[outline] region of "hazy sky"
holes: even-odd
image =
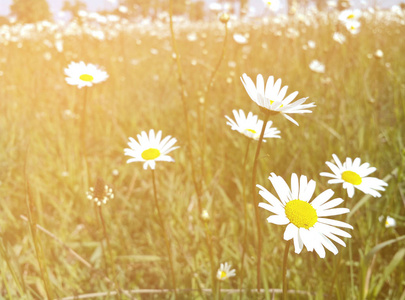
[[[106,0],[81,0],[86,3],[89,10],[92,11],[96,11],[102,9],[112,8],[114,6]],[[9,7],[13,0],[0,0],[0,15],[9,15]],[[55,13],[60,10],[63,4],[64,0],[47,0],[50,6],[51,11]],[[401,0],[376,0],[378,5],[388,7],[394,4],[397,4],[401,2]],[[262,0],[250,0],[250,4],[258,8],[262,8]],[[215,0],[205,0],[207,3],[212,2],[222,2]],[[366,1],[373,4],[376,1],[372,0]],[[354,2],[358,2],[361,0],[356,0]],[[282,0],[282,3],[287,0]]]

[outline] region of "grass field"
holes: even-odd
[[[337,21],[337,13],[308,13],[283,18],[272,16],[244,21],[230,20],[225,44],[225,25],[217,19],[201,24],[178,20],[173,23],[178,52],[174,55],[168,18],[152,24],[142,24],[121,20],[104,24],[92,21],[79,25],[61,26],[47,23],[33,27],[18,25],[0,27],[0,140],[1,146],[0,203],[1,297],[5,299],[30,299],[61,298],[84,294],[120,291],[120,296],[100,294],[103,299],[129,298],[127,290],[155,289],[154,293],[132,294],[135,299],[171,299],[175,293],[160,290],[173,288],[165,237],[170,245],[177,288],[177,299],[272,299],[273,289],[277,289],[275,299],[280,299],[283,279],[284,227],[266,223],[270,213],[259,209],[262,233],[261,288],[266,290],[257,295],[257,252],[258,242],[251,179],[256,143],[226,125],[225,115],[232,117],[232,109],[242,109],[263,117],[259,107],[248,96],[239,78],[244,72],[254,80],[257,74],[281,78],[283,84],[315,104],[312,113],[296,116],[298,127],[279,115],[272,116],[273,125],[281,131],[281,139],[269,139],[261,146],[256,181],[277,196],[267,178],[272,171],[289,182],[291,174],[305,175],[317,183],[315,195],[329,188],[345,200],[340,207],[351,208],[351,214],[335,217],[352,225],[351,239],[345,238],[346,248],[336,244],[339,252],[336,256],[328,250],[324,259],[305,249],[298,255],[290,248],[286,276],[290,293],[288,299],[405,299],[405,134],[405,16],[389,11],[376,11],[362,15],[360,33],[352,35]],[[339,184],[331,185],[319,173],[330,171],[326,165],[334,153],[341,159],[358,157],[378,169],[371,175],[389,183],[381,197],[374,198],[357,190],[351,199]],[[160,219],[155,208],[151,170],[143,170],[142,163],[127,164],[124,152],[129,138],[153,128],[176,138],[179,148],[170,153],[176,163],[157,162],[155,172]],[[71,61],[97,64],[110,75],[105,82],[80,89],[65,82],[64,70]],[[85,195],[100,177],[113,189],[115,197],[99,210]],[[231,263],[237,275],[221,282],[214,277],[223,262]],[[314,58],[325,64],[325,73],[312,72],[308,66]],[[244,190],[247,198],[247,240],[244,244]],[[248,35],[247,44],[239,44],[232,38],[235,33]],[[346,36],[346,43],[338,44],[332,37],[337,30]],[[383,223],[387,215],[396,220],[396,227],[386,228]],[[81,131],[84,100],[87,104],[85,129]],[[179,83],[177,57],[181,65],[184,92]],[[55,49],[55,40],[64,43],[62,52]],[[250,147],[245,168],[243,162],[248,142]],[[100,218],[100,210],[104,219],[108,242]],[[240,259],[244,248],[246,252],[243,268]],[[201,210],[206,210],[210,218],[201,218]],[[373,55],[379,49],[383,51],[383,58]],[[192,167],[195,174],[197,193],[192,178]],[[307,46],[310,40],[317,45],[313,48]],[[231,288],[235,293],[219,292]],[[161,229],[163,219],[166,235]],[[53,234],[45,233],[37,225]]]

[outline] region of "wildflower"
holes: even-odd
[[[280,1],[278,0],[263,0],[264,3],[269,10],[273,11],[277,11],[279,10],[281,5],[280,6]]]
[[[133,157],[129,159],[128,158],[127,163],[136,162],[144,162],[143,167],[146,170],[149,166],[151,169],[155,169],[156,161],[161,161],[174,162],[173,158],[167,155],[168,153],[180,147],[173,147],[177,140],[168,136],[161,140],[162,135],[162,131],[158,131],[156,135],[153,129],[149,130],[149,135],[144,131],[137,135],[138,141],[137,141],[131,137],[129,137],[130,142],[127,144],[131,147],[124,149],[125,155]]]
[[[101,204],[105,204],[110,200],[114,199],[114,194],[112,188],[111,188],[107,185],[105,185],[103,180],[102,179],[98,179],[94,188],[90,187],[89,191],[87,192],[86,193],[88,199],[93,201],[99,206],[101,206]]]
[[[317,73],[325,73],[325,65],[321,63],[321,62],[317,60],[312,60],[309,66],[309,67],[311,70]]]
[[[298,94],[297,91],[284,98],[287,92],[288,86],[281,87],[281,78],[274,82],[274,77],[270,76],[267,81],[266,87],[265,88],[263,78],[260,73],[257,77],[256,87],[252,80],[246,74],[242,74],[241,80],[248,94],[253,101],[257,103],[260,107],[273,113],[273,114],[280,113],[286,118],[298,126],[299,124],[287,114],[296,113],[311,113],[312,111],[307,109],[310,108],[315,107],[314,103],[306,104],[302,104],[309,98],[302,98],[294,102],[292,102]]]
[[[354,187],[365,193],[375,197],[381,197],[381,195],[378,191],[383,191],[385,190],[384,186],[388,186],[388,184],[382,180],[372,177],[366,177],[377,169],[374,167],[370,167],[370,163],[365,163],[361,164],[361,158],[355,158],[353,162],[351,158],[346,158],[346,161],[342,164],[337,156],[334,153],[332,156],[336,164],[336,165],[329,162],[325,162],[334,173],[323,172],[319,175],[332,178],[327,182],[330,184],[342,183],[344,189],[347,189],[348,196],[352,198],[355,192]]]
[[[241,108],[238,113],[237,109],[232,111],[234,115],[236,122],[229,117],[225,116],[228,120],[227,125],[231,126],[231,129],[237,131],[251,139],[258,140],[263,126],[263,120],[258,120],[258,116],[253,114],[252,112],[249,112],[247,117],[244,112]],[[272,122],[268,120],[265,130],[263,138],[280,138],[279,133],[281,132],[275,128],[271,128]],[[263,139],[264,143],[266,141]]]
[[[374,56],[377,58],[382,58],[384,55],[383,51],[379,49],[374,53]]]
[[[231,271],[231,264],[228,264],[226,261],[223,265],[221,262],[220,267],[217,272],[217,279],[223,281],[227,279],[236,275],[235,270],[236,269],[232,269]]]
[[[383,222],[385,219],[385,223],[384,224],[386,228],[395,227],[396,225],[396,220],[393,218],[389,216],[386,217],[386,218],[383,216],[381,216],[378,218],[380,222]]]
[[[234,39],[236,43],[241,44],[247,44],[248,40],[244,35],[237,33],[236,32],[233,36]]]
[[[210,217],[208,211],[205,209],[204,209],[201,214],[201,218],[206,221],[210,219]]]
[[[346,24],[345,24],[348,31],[352,34],[358,34],[360,30],[361,23],[359,21],[353,20],[355,21],[346,22]]]
[[[94,84],[99,83],[105,81],[108,77],[107,72],[100,70],[96,65],[92,64],[86,64],[82,61],[78,63],[74,62],[70,63],[67,68],[64,69],[65,74],[67,77],[65,78],[67,83],[71,85],[77,85],[79,89],[85,86],[91,87]]]
[[[324,247],[336,255],[339,251],[331,241],[332,240],[346,247],[345,243],[336,235],[350,238],[351,235],[336,227],[341,227],[353,229],[353,227],[347,223],[323,217],[345,214],[350,210],[346,208],[334,208],[343,202],[343,199],[339,198],[328,201],[335,193],[330,189],[324,191],[311,201],[316,185],[314,180],[307,181],[307,177],[302,175],[299,180],[297,175],[294,172],[291,177],[291,190],[283,178],[271,172],[270,180],[279,197],[277,198],[261,185],[257,185],[260,189],[259,194],[269,203],[259,203],[259,207],[263,208],[275,214],[267,218],[267,222],[279,225],[287,225],[284,234],[284,240],[287,241],[293,239],[295,249],[295,253],[299,254],[302,250],[304,245],[311,253],[314,249],[321,258],[325,258],[325,251]]]
[[[362,14],[360,10],[358,9],[353,10],[349,9],[348,10],[344,10],[339,14],[338,19],[344,24],[348,23],[346,22],[358,21]]]
[[[346,41],[346,38],[342,33],[336,32],[333,35],[333,40],[334,40],[339,43],[342,44]]]

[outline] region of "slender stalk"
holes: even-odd
[[[87,158],[86,143],[86,131],[87,111],[88,91],[88,87],[84,87],[84,91],[83,102],[81,113],[80,134],[80,139],[81,147],[80,151],[83,158],[85,171],[85,187],[87,188],[89,181],[88,162]]]
[[[352,246],[352,240],[351,238],[348,242],[349,245],[348,245],[350,264],[350,273],[351,291],[352,299],[355,299],[354,288],[355,287],[354,282],[354,278],[353,263]]]
[[[173,51],[175,52],[178,76],[178,79],[181,91],[180,93],[182,104],[186,130],[187,138],[187,146],[186,148],[190,163],[191,167],[192,179],[195,190],[197,197],[198,209],[200,221],[204,222],[201,217],[203,209],[202,206],[202,188],[197,179],[195,163],[194,157],[192,149],[191,137],[190,124],[187,103],[185,97],[186,92],[184,87],[183,76],[180,60],[180,55],[178,50],[176,41],[175,36],[173,22],[173,0],[170,0],[169,5],[169,12],[170,28]],[[213,262],[213,250],[211,241],[211,234],[208,229],[208,227],[206,224],[206,237],[205,241],[209,252],[210,260],[211,274],[211,278],[213,285],[213,290],[215,287],[215,266]]]
[[[221,281],[219,281],[218,286],[218,290],[217,299],[220,300],[221,300]]]
[[[119,296],[120,294],[120,289],[117,280],[115,264],[111,246],[110,241],[108,236],[104,219],[101,206],[98,206],[98,211],[99,215],[102,225],[104,237],[106,239],[107,245],[107,249],[110,259],[110,263],[112,272],[113,280],[116,289],[117,289]]]
[[[242,299],[242,289],[244,272],[244,260],[246,251],[247,243],[247,228],[248,216],[247,207],[246,190],[245,186],[246,180],[246,169],[247,159],[249,151],[249,148],[251,140],[249,139],[246,146],[245,154],[243,163],[242,176],[242,195],[244,207],[244,234],[242,247],[242,251],[240,269],[240,299]]]
[[[257,290],[260,290],[261,280],[260,272],[261,262],[262,241],[261,228],[261,224],[260,222],[256,191],[256,176],[258,161],[258,159],[260,152],[266,126],[271,112],[266,110],[263,125],[258,142],[255,156],[253,165],[252,178],[252,188],[253,204],[255,211],[258,238],[258,242],[257,265]]]
[[[283,263],[283,300],[286,300],[287,298],[287,280],[286,276],[287,270],[287,263],[289,250],[291,242],[291,240],[286,242],[285,250],[284,254]]]
[[[170,243],[169,242],[165,228],[164,219],[161,214],[157,198],[157,193],[155,177],[154,171],[155,170],[151,169],[152,178],[153,186],[154,201],[156,210],[157,210],[159,223],[161,227],[167,250],[169,262],[169,264],[172,280],[172,287],[174,291],[175,298],[177,298],[177,292],[175,275],[174,270],[173,261]]]
[[[203,100],[204,98],[203,107],[203,113],[201,125],[203,134],[202,140],[201,153],[201,158],[200,162],[201,174],[203,180],[205,180],[205,156],[206,142],[206,138],[207,134],[206,133],[207,129],[205,125],[206,123],[206,114],[207,100],[207,96],[212,87],[216,74],[218,71],[225,54],[227,38],[228,34],[228,27],[227,23],[224,23],[225,27],[225,33],[221,54],[215,68],[211,74],[210,78],[206,87],[205,90]]]

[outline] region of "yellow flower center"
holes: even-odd
[[[251,129],[247,129],[244,131],[252,132],[250,133],[256,134],[257,132],[255,130]]]
[[[91,75],[87,74],[83,74],[79,77],[80,79],[80,80],[89,82],[93,81],[94,77]]]
[[[226,277],[227,275],[228,274],[224,271],[221,271],[220,277],[221,279]]]
[[[348,15],[347,19],[353,19],[355,17],[354,14],[349,14],[351,15]]]
[[[356,173],[352,171],[344,171],[342,174],[342,179],[345,181],[354,185],[360,185],[362,182],[362,178]]]
[[[299,228],[303,228],[308,229],[314,225],[317,221],[318,217],[316,211],[312,206],[312,205],[307,202],[302,200],[297,199],[288,202],[285,207],[285,212],[288,219],[295,225]]]
[[[143,151],[141,155],[142,158],[146,160],[153,160],[159,157],[160,155],[160,151],[157,149],[153,148],[149,148],[149,149]]]

